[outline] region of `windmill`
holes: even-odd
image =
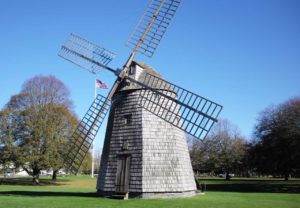
[[[108,112],[110,112],[106,132],[97,185],[98,192],[105,197],[119,194],[123,197],[141,197],[145,198],[168,197],[180,197],[191,196],[195,194],[196,188],[186,141],[185,134],[189,134],[201,140],[206,136],[215,122],[221,110],[222,106],[163,79],[161,75],[149,66],[134,60],[136,53],[141,53],[147,56],[152,57],[175,13],[180,3],[180,0],[152,0],[128,41],[127,45],[132,47],[132,52],[122,69],[114,69],[108,66],[109,62],[115,57],[114,53],[102,47],[88,41],[72,33],[61,49],[58,55],[96,75],[103,68],[113,73],[117,78],[106,98],[98,93],[96,98],[74,132],[68,148],[65,163],[69,170],[77,173],[79,168]]]

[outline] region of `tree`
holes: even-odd
[[[76,117],[67,109],[63,106],[52,105],[48,106],[46,114],[48,115],[47,121],[47,126],[44,133],[45,137],[49,139],[49,143],[47,144],[48,152],[48,157],[49,165],[53,171],[52,180],[56,180],[57,172],[58,174],[59,169],[63,168],[63,158],[66,152],[66,145],[69,138],[72,134],[77,123]]]
[[[79,172],[84,174],[86,175],[91,174],[91,170],[92,158],[92,154],[89,152],[88,152],[83,160],[81,165],[79,169]]]
[[[72,103],[69,97],[69,92],[62,82],[53,76],[37,76],[25,82],[20,93],[12,97],[2,112],[8,112],[6,118],[9,121],[12,132],[12,137],[15,153],[14,162],[23,167],[24,170],[33,176],[33,180],[38,183],[40,170],[53,168],[53,179],[55,179],[57,171],[63,167],[62,160],[63,148],[74,129],[77,122],[76,116],[71,112]],[[5,142],[11,137],[6,137],[4,137]]]
[[[245,147],[246,141],[240,134],[236,127],[231,124],[228,120],[220,120],[212,129],[208,136],[202,141],[194,142],[192,146],[190,144],[190,149],[191,157],[193,168],[201,171],[210,172],[226,172],[226,179],[229,180],[230,179],[229,174],[230,171],[241,172],[243,168],[243,160],[245,153]]]
[[[255,127],[255,137],[257,139],[253,142],[251,152],[254,159],[254,165],[260,173],[269,174],[274,176],[278,175],[283,176],[287,181],[290,175],[300,169],[300,151],[299,153],[300,145],[300,98],[295,98],[289,100],[284,103],[277,106],[272,106],[266,109],[262,112],[260,114],[257,125]]]
[[[14,142],[12,132],[13,131],[12,129],[11,116],[7,110],[2,110],[4,111],[0,111],[0,164],[2,164],[4,168],[5,169],[9,168],[9,167],[14,159],[15,157]]]
[[[189,151],[190,153],[191,161],[193,169],[196,173],[202,173],[213,172],[214,170],[214,168],[212,164],[211,164],[209,148],[209,143],[208,139],[200,140],[197,139],[190,136],[188,136]]]

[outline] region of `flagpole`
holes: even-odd
[[[91,166],[92,164],[91,171],[91,178],[94,178],[94,145],[95,141],[93,141],[92,144],[92,162]],[[97,81],[95,77],[94,84],[94,99],[96,99],[97,93],[96,81]]]

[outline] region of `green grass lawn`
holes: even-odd
[[[182,199],[129,200],[127,201],[108,199],[98,197],[95,193],[95,189],[96,179],[92,179],[87,176],[78,177],[70,176],[69,177],[59,178],[56,183],[52,183],[49,178],[41,178],[41,185],[31,185],[31,178],[14,179],[16,178],[4,179],[0,179],[0,207],[7,208],[61,208],[66,207],[75,208],[80,207],[91,208],[95,207],[99,208],[106,207],[137,207],[154,208],[164,207],[177,208],[181,207],[188,208],[192,207],[209,208],[251,208],[285,208],[300,207],[300,193],[299,195],[300,180],[294,180],[286,182],[281,180],[256,180],[234,179],[228,182],[220,179],[202,179],[201,182],[205,183],[207,190],[204,195]]]

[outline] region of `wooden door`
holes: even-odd
[[[116,192],[125,193],[127,193],[129,190],[129,179],[130,161],[130,156],[128,155],[122,155],[118,157],[117,165],[116,184]]]

